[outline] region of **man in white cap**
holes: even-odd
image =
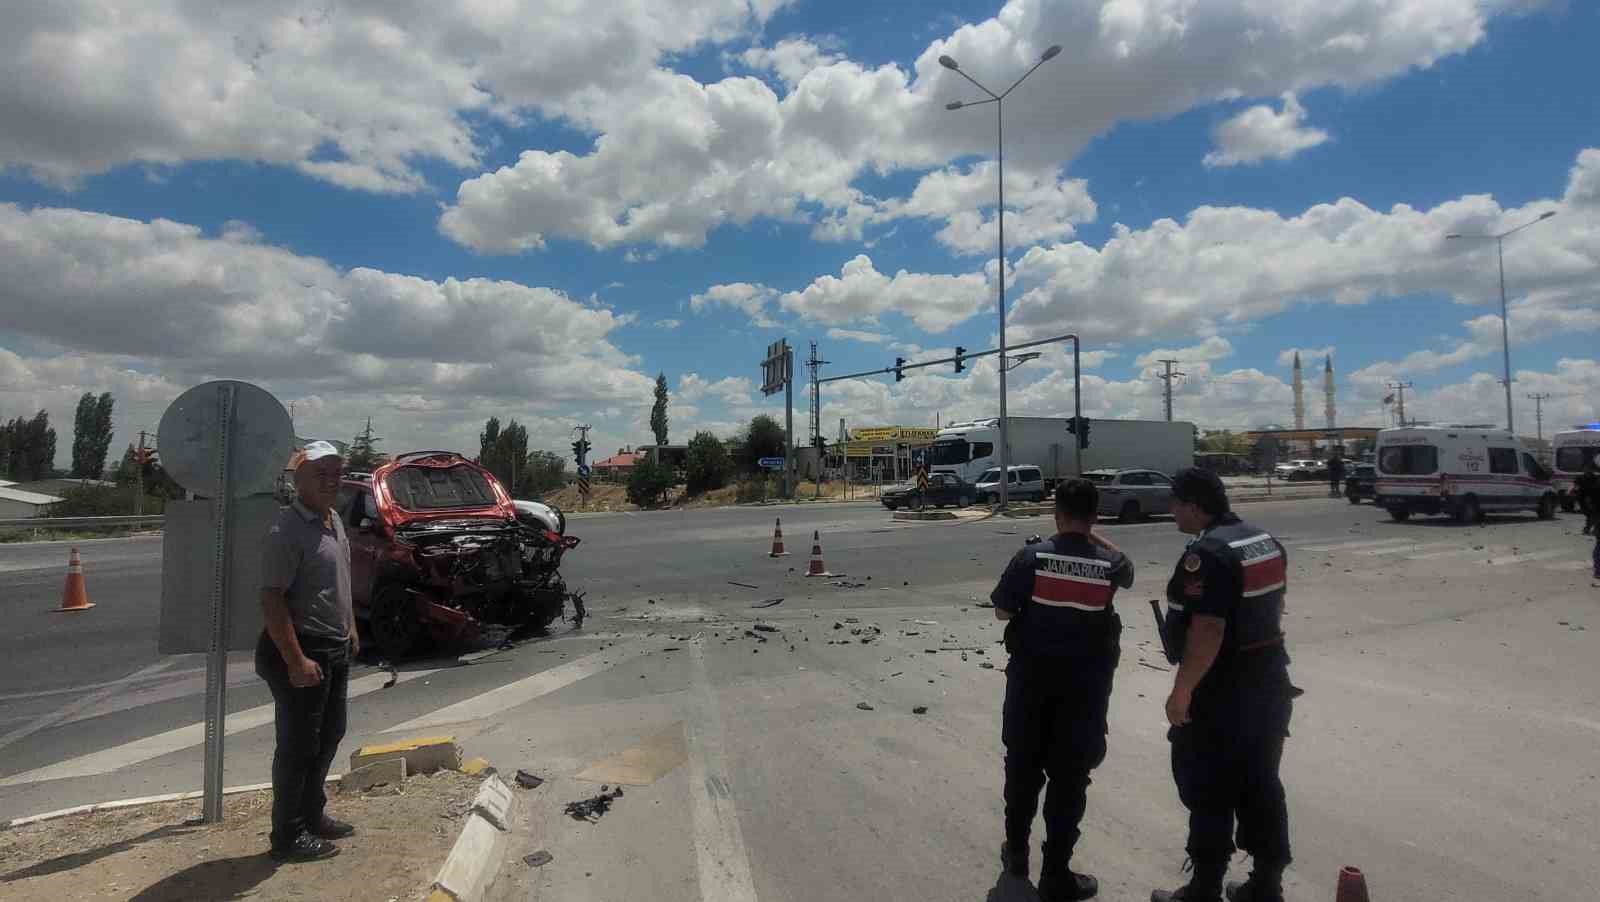
[[[325,441],[311,441],[291,459],[296,495],[278,514],[264,541],[261,595],[265,627],[256,649],[255,669],[270,688],[275,702],[276,745],[272,765],[273,793],[271,855],[277,861],[310,861],[331,857],[339,851],[329,840],[350,836],[355,829],[326,815],[325,779],[346,729],[349,663],[359,649],[352,608],[349,546],[344,528],[333,508],[338,494],[343,461],[336,447]]]

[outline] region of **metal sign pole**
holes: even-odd
[[[229,526],[229,503],[233,488],[230,470],[231,447],[234,439],[235,387],[224,383],[217,388],[219,439],[214,456],[217,491],[212,500],[214,527],[214,567],[210,605],[211,637],[207,659],[203,802],[203,820],[208,823],[219,823],[223,817],[224,732],[228,639],[227,606],[231,542]]]

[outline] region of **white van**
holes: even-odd
[[[1595,460],[1600,453],[1600,423],[1595,423],[1578,430],[1559,432],[1552,435],[1552,443],[1554,470],[1553,485],[1563,509],[1570,513],[1577,508],[1577,499],[1574,493],[1574,481],[1588,462]]]
[[[1542,520],[1554,517],[1558,501],[1547,470],[1539,464],[1512,433],[1485,426],[1432,426],[1380,429],[1377,440],[1376,504],[1387,509],[1395,520],[1406,520],[1412,513],[1451,514],[1461,523],[1476,522],[1485,511],[1533,510]]]

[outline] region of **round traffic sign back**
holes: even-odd
[[[293,423],[282,405],[272,394],[252,384],[228,379],[201,384],[185,392],[168,407],[160,422],[158,435],[161,464],[167,473],[184,488],[204,497],[215,497],[221,492],[215,456],[222,439],[222,395],[226,389],[232,388],[231,414],[232,441],[229,450],[231,497],[273,493],[294,446]]]

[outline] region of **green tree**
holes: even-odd
[[[1252,446],[1247,436],[1239,433],[1234,433],[1229,430],[1210,431],[1198,439],[1195,450],[1210,452],[1221,452],[1239,454],[1250,454]]]
[[[688,444],[686,459],[686,488],[691,495],[724,487],[731,476],[733,464],[726,448],[711,432],[697,432]]]
[[[746,448],[747,468],[753,471],[757,469],[759,460],[764,457],[780,457],[784,456],[785,434],[783,427],[771,416],[763,414],[753,418],[748,429],[745,442]]]
[[[107,456],[112,436],[112,414],[115,401],[110,393],[103,393],[97,399],[92,393],[86,392],[80,397],[75,413],[71,474],[75,478],[101,479],[104,475]]]
[[[632,469],[626,489],[626,496],[630,502],[641,507],[657,506],[674,481],[671,467],[658,464],[647,456],[641,458]]]
[[[561,488],[566,482],[566,459],[552,452],[543,450],[535,450],[528,455],[523,486],[529,495],[540,496]]]
[[[365,428],[353,438],[346,462],[347,469],[358,472],[373,470],[383,462],[383,455],[375,449],[382,439],[374,436],[370,417],[368,417]]]
[[[528,434],[526,429],[513,418],[502,428],[499,419],[491,416],[480,435],[479,463],[489,470],[513,497],[526,497],[541,491],[534,488],[534,480],[530,473],[530,456],[528,452]]]
[[[16,417],[2,427],[7,439],[2,443],[6,450],[5,460],[0,462],[0,469],[8,479],[15,481],[31,481],[49,478],[54,472],[53,463],[56,451],[56,432],[49,424],[48,411],[40,410],[32,419]]]
[[[654,402],[650,419],[650,426],[658,446],[666,445],[668,441],[668,418],[667,409],[669,396],[667,381],[663,373],[658,373],[654,391]]]
[[[127,447],[120,463],[113,473],[113,479],[120,487],[131,487],[137,484],[142,470],[145,495],[150,498],[163,499],[182,499],[186,492],[160,465],[157,455],[152,450],[142,468],[135,463],[135,446],[130,443]],[[147,504],[146,513],[151,512]]]

